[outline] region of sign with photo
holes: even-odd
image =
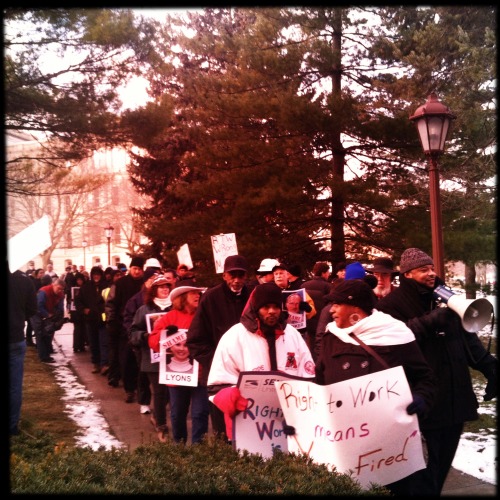
[[[300,302],[305,302],[305,289],[301,288],[296,290],[282,290],[283,300],[283,310],[288,312],[288,316],[287,323],[296,328],[297,329],[301,329],[306,328],[306,315],[304,311],[300,311],[299,308]]]
[[[155,322],[167,312],[159,312],[155,313],[146,314],[145,318],[146,322],[147,332],[150,333],[153,331]],[[155,351],[150,348],[150,359],[151,363],[158,363],[160,360],[160,353]],[[163,338],[161,337],[165,335],[165,331],[163,330],[160,337],[160,343]]]
[[[174,335],[166,336],[166,330],[162,330],[160,342],[160,359],[159,382],[167,385],[192,386],[194,387],[198,385],[199,362],[189,357],[189,353],[185,344],[187,337],[187,329],[180,329]],[[184,344],[183,349],[179,351],[175,348],[179,344]]]

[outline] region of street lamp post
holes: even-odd
[[[110,248],[111,238],[113,234],[114,228],[108,222],[108,227],[104,228],[107,239],[108,251],[108,266],[112,265],[111,264],[111,259],[110,254],[111,256]]]
[[[86,270],[86,248],[88,244],[86,240],[83,240],[82,243],[84,259],[84,267]]]
[[[449,131],[451,120],[457,118],[450,110],[439,101],[436,93],[431,93],[428,97],[427,102],[416,110],[415,114],[409,118],[417,127],[424,153],[429,159],[429,178],[430,200],[431,224],[433,258],[438,276],[445,280],[443,240],[441,213],[439,173],[437,159],[444,151],[446,139]]]

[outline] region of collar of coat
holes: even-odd
[[[260,320],[261,319],[257,318],[257,327],[256,334],[264,338],[266,338],[266,336],[261,329]],[[275,339],[277,340],[279,337],[284,335],[284,330],[280,329],[275,329],[274,334],[275,332]]]

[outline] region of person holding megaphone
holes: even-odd
[[[443,280],[435,274],[433,259],[419,248],[409,248],[402,253],[400,261],[400,285],[383,298],[378,301],[376,308],[406,323],[413,332],[426,360],[434,372],[437,385],[437,396],[434,404],[425,418],[420,421],[421,430],[427,447],[428,456],[427,467],[416,473],[420,494],[425,495],[440,496],[445,481],[452,464],[463,430],[465,422],[478,419],[478,402],[473,389],[469,368],[480,371],[487,379],[484,401],[489,401],[497,396],[497,378],[498,360],[483,345],[476,332],[469,332],[464,327],[460,315],[453,309],[442,304],[434,292],[436,288],[444,285]]]

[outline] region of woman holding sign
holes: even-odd
[[[171,309],[171,301],[169,296],[170,290],[168,281],[161,275],[157,274],[153,280],[150,287],[146,289],[144,305],[140,306],[135,313],[132,323],[129,330],[129,338],[132,346],[141,349],[140,366],[140,371],[146,373],[150,384],[153,402],[153,414],[152,421],[156,428],[158,439],[162,442],[166,442],[167,438],[168,427],[166,422],[167,416],[167,405],[169,401],[169,397],[168,388],[164,385],[159,383],[159,363],[153,361],[148,343],[148,338],[152,329],[151,324],[154,317],[165,313]]]
[[[175,343],[168,349],[178,356],[180,352],[187,356],[186,333],[192,321],[200,300],[201,294],[207,289],[194,286],[187,286],[188,281],[184,281],[182,285],[174,288],[170,293],[170,297],[172,304],[172,309],[155,323],[153,331],[148,340],[151,348],[156,352],[160,352],[160,338],[162,330],[166,330],[168,340]],[[175,442],[187,443],[187,419],[190,406],[191,406],[192,434],[192,444],[199,443],[208,432],[209,404],[207,388],[198,384],[194,386],[169,384],[168,386],[171,409],[171,415],[172,435]]]
[[[375,294],[368,284],[361,279],[343,280],[327,297],[332,303],[330,311],[334,320],[327,325],[316,366],[316,382],[321,385],[328,385],[402,365],[413,396],[413,402],[406,407],[407,414],[416,414],[420,418],[426,415],[434,402],[436,387],[433,374],[420,349],[411,330],[402,322],[374,309],[377,301]],[[420,493],[412,488],[412,475],[385,486],[397,495],[415,495]]]

